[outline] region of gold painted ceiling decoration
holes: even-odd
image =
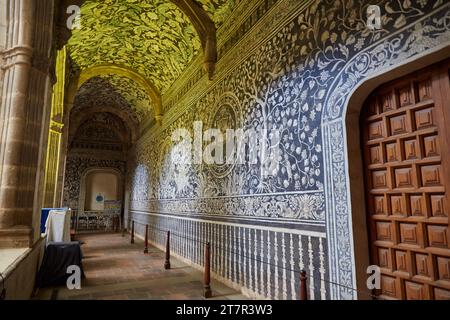
[[[89,108],[98,107],[106,107],[117,108],[125,112],[137,123],[149,118],[153,113],[151,102],[142,89],[138,87],[128,78],[115,75],[93,77],[82,85],[75,96],[73,112],[80,112]]]
[[[81,8],[81,28],[73,30],[73,35],[67,44],[72,58],[77,67],[84,69],[95,65],[109,63],[129,67],[147,78],[162,92],[171,85],[201,48],[200,40],[193,26],[186,15],[174,4],[167,0],[106,0],[100,1],[86,0]]]
[[[104,75],[100,77],[112,85],[115,89],[132,107],[132,108],[141,119],[142,120],[144,119],[154,112],[152,102],[149,97],[142,88],[136,85],[132,79],[126,77],[115,75]]]
[[[215,33],[213,45],[205,40],[212,41],[210,32],[222,24],[231,13],[236,4],[242,0],[184,0],[189,2],[165,0],[84,0],[81,9],[81,28],[73,30],[67,46],[72,65],[71,69],[74,79],[85,71],[106,66],[111,66],[107,76],[92,75],[94,79],[83,84],[77,96],[75,107],[91,106],[96,103],[104,105],[108,103],[131,111],[133,118],[140,122],[147,119],[151,115],[157,119],[161,119],[161,96],[173,83],[203,47],[205,59],[204,64],[210,77],[214,74],[215,54]],[[147,87],[141,88],[142,83],[115,71],[115,67],[127,70],[143,78],[151,89],[150,95]],[[195,10],[189,10],[191,4]]]

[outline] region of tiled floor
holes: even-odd
[[[130,244],[129,236],[122,237],[121,234],[86,234],[77,236],[77,240],[83,241],[82,249],[84,254],[83,265],[86,277],[82,282],[82,290],[70,290],[65,287],[39,289],[35,299],[105,299],[109,300],[116,299],[168,299],[173,300],[186,299],[193,300],[203,299],[203,274],[199,271],[172,257],[171,261],[172,269],[164,270],[165,253],[154,247],[150,247],[148,255],[143,253],[143,241],[136,238],[134,245]],[[246,299],[246,297],[232,289],[216,281],[212,281],[213,299]]]

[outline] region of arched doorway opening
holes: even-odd
[[[124,197],[124,179],[123,174],[120,170],[113,168],[89,168],[82,174],[80,182],[79,209],[77,212],[77,217],[76,228],[77,232],[87,232],[118,231],[122,221]]]
[[[71,124],[74,133],[70,137],[65,174],[64,197],[64,205],[71,208],[74,215],[75,224],[73,228],[78,232],[89,231],[117,231],[123,221],[124,211],[124,193],[127,155],[132,141],[132,128],[119,116],[115,113],[99,111],[95,113],[89,113],[89,117],[73,117]]]
[[[447,98],[450,93],[449,62],[444,62],[421,70],[385,84],[376,89],[365,102],[361,117],[361,138],[364,163],[364,170],[366,205],[370,246],[370,263],[381,267],[381,289],[379,293],[382,298],[409,299],[450,299],[450,283],[449,273],[450,259],[448,209],[447,199],[450,186],[447,159],[450,154],[447,141],[449,134],[445,121],[448,117],[449,102]]]
[[[371,192],[366,185],[372,183],[372,178],[367,179],[367,171],[366,164],[371,155],[370,150],[365,150],[360,138],[369,136],[367,126],[360,126],[360,118],[367,108],[365,101],[370,101],[374,92],[385,86],[394,79],[400,79],[414,71],[420,70],[425,66],[430,66],[446,57],[448,53],[448,47],[425,56],[418,57],[412,61],[405,61],[405,64],[379,74],[375,74],[355,89],[347,105],[346,119],[347,137],[347,152],[349,164],[349,174],[351,201],[353,240],[357,288],[361,290],[357,297],[361,299],[368,297],[364,292],[369,293],[366,282],[368,277],[367,270],[368,265],[379,263],[381,257],[374,257],[373,238],[370,234],[376,233],[376,229],[367,228],[371,223],[367,213],[375,206]],[[403,250],[407,252],[406,256],[402,257],[402,252],[396,253],[395,249],[388,251],[386,258],[393,268],[397,266],[397,260],[406,262],[408,271],[403,273],[403,279],[400,275],[403,271],[393,270],[391,275],[395,275],[392,284],[396,294],[387,292],[381,297],[389,299],[393,294],[400,298],[427,299],[448,298],[447,287],[448,281],[443,270],[448,270],[448,259],[444,255],[438,256],[428,253],[430,259],[425,259],[425,251],[418,253],[411,249]],[[395,205],[404,205],[405,224],[400,227],[400,220],[396,221],[391,232],[390,226],[385,231],[390,232],[392,237],[402,246],[414,245],[423,246],[426,251],[427,245],[433,242],[430,238],[430,229],[433,233],[438,230],[441,238],[446,240],[448,249],[448,212],[441,220],[442,228],[433,229],[433,217],[431,205],[431,198],[418,183],[424,182],[422,169],[415,171],[413,181],[419,189],[419,193],[411,188],[408,192],[400,192],[401,197],[397,198],[395,194],[399,190],[390,190],[384,200],[384,204],[388,212],[392,212],[392,200]],[[412,222],[415,218],[410,210],[416,205],[414,201],[420,199],[413,196],[422,193],[424,197],[423,204],[427,217],[422,219],[431,219],[429,228],[427,222],[420,229],[415,229]],[[393,147],[400,157],[405,157],[405,146],[400,145],[400,136],[393,139],[399,141],[398,150],[386,142],[379,140],[381,153],[379,159],[385,163],[387,153],[386,148]],[[395,184],[400,183],[402,176],[406,179],[408,170],[403,162],[397,162],[398,166],[401,170],[397,172],[393,171],[387,182]],[[410,78],[411,92],[411,97],[418,100],[414,100],[414,105],[418,105],[419,111],[428,109],[420,105],[418,90],[419,82]],[[417,128],[419,116],[424,115],[426,119],[426,111],[420,112],[416,115],[413,111],[404,112],[412,117],[404,123],[409,125],[410,130]],[[389,111],[393,113],[387,115],[388,121],[382,129],[392,130],[395,125],[402,124],[401,118],[394,118],[395,111]],[[412,236],[416,230],[419,238],[423,239],[422,244],[402,243],[407,237],[408,232]],[[419,152],[424,152],[425,143],[429,146],[432,138],[423,139],[422,134],[418,134]],[[444,169],[439,172],[441,179],[448,180],[448,169]],[[392,90],[393,98],[400,105],[399,95],[401,91]],[[449,133],[446,129],[442,136],[448,146]],[[447,92],[445,97],[438,98],[440,104],[449,100]],[[429,276],[424,275],[424,268],[420,269],[424,264],[428,268]],[[444,292],[434,284],[443,282]],[[385,288],[390,279],[386,277],[384,284]],[[376,147],[373,151],[373,157],[376,157]],[[448,106],[445,112],[448,120]],[[397,85],[397,89],[401,89],[402,85]],[[441,253],[447,253],[444,247]],[[443,81],[444,86],[449,84]],[[412,198],[407,193],[413,194]],[[421,284],[420,279],[425,279]],[[429,70],[436,67],[428,67]],[[404,77],[402,81],[408,81]],[[447,208],[448,204],[442,204]],[[400,114],[404,111],[399,109]],[[412,163],[413,159],[407,160]],[[448,164],[443,166],[448,168]],[[381,202],[377,202],[379,207]],[[441,117],[440,121],[445,118]]]

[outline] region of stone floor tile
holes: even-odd
[[[165,253],[150,245],[148,254],[143,254],[143,241],[135,237],[135,244],[131,245],[128,237],[123,237],[119,234],[81,234],[76,237],[84,243],[82,247],[83,253],[83,266],[86,278],[82,280],[82,290],[71,291],[64,287],[58,288],[48,288],[39,290],[35,299],[47,300],[53,298],[59,299],[88,300],[92,299],[113,300],[140,300],[144,299],[159,300],[203,300],[203,273],[172,257],[171,258],[172,270],[164,270]],[[247,299],[243,295],[221,283],[213,281],[212,285],[213,289],[214,299]]]

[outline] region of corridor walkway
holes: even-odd
[[[84,256],[83,263],[86,278],[82,280],[82,290],[69,290],[65,287],[40,289],[35,298],[43,300],[55,299],[62,300],[70,299],[85,300],[122,300],[153,299],[176,300],[196,300],[203,299],[203,274],[199,271],[172,257],[171,258],[172,270],[164,270],[165,253],[150,245],[148,254],[143,253],[144,243],[139,238],[135,238],[135,244],[130,244],[129,236],[122,237],[120,233],[114,234],[92,234],[78,235],[76,239],[84,242],[82,248]],[[246,299],[246,297],[232,289],[218,282],[212,280],[213,299],[233,300],[238,299]]]

